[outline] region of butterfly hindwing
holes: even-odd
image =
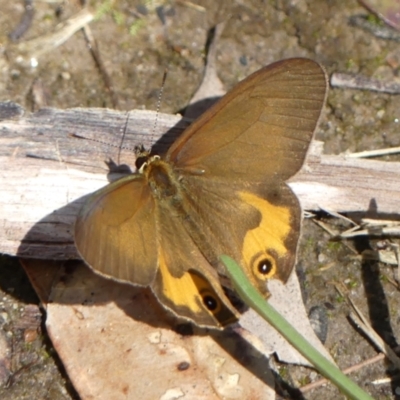
[[[277,278],[285,282],[288,278],[295,262],[298,238],[300,234],[301,218],[301,210],[298,200],[289,187],[283,182],[271,182],[267,188],[262,185],[252,187],[240,184],[232,185],[216,181],[209,181],[201,176],[191,175],[183,175],[181,181],[182,192],[188,197],[182,202],[187,207],[185,211],[186,219],[182,224],[194,238],[197,245],[212,266],[223,273],[224,269],[219,260],[221,254],[229,255],[242,265],[251,281],[263,294],[267,294],[266,279]],[[198,235],[196,227],[201,227],[202,236]],[[207,184],[202,183],[202,179],[207,180]],[[263,273],[262,266],[268,270]]]
[[[217,270],[212,266],[199,247],[199,242],[194,238],[188,225],[181,222],[189,217],[183,214],[179,216],[174,215],[176,210],[168,210],[167,204],[161,204],[157,213],[158,237],[159,241],[158,250],[158,272],[152,288],[161,303],[179,315],[196,322],[199,326],[224,326],[237,320],[237,314],[224,293],[220,284]]]

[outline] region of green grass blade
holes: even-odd
[[[256,311],[269,323],[294,347],[325,377],[337,386],[348,398],[356,400],[374,400],[371,396],[364,391],[321,354],[276,311],[253,286],[248,279],[239,265],[234,260],[224,254],[221,259],[227,268],[227,271],[237,292],[246,303]]]

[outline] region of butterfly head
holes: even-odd
[[[153,159],[158,157],[159,160],[159,156],[151,155],[150,151],[146,149],[143,145],[137,145],[134,150],[136,158],[135,164],[137,171],[141,174],[143,174],[148,165],[150,164]]]

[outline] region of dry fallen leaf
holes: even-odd
[[[289,279],[285,285],[278,281],[272,281],[268,283],[268,287],[271,293],[271,297],[268,301],[279,313],[291,323],[294,328],[306,338],[311,344],[329,360],[333,361],[330,355],[313,331],[303,303],[299,282],[296,273],[292,273]],[[308,361],[293,348],[273,327],[267,324],[254,310],[250,309],[240,318],[240,324],[246,329],[254,334],[264,344],[266,356],[276,353],[280,361],[293,364],[310,365]]]
[[[50,337],[61,359],[72,382],[82,399],[174,399],[183,397],[201,399],[274,399],[274,379],[268,367],[268,359],[255,348],[232,330],[220,332],[200,330],[194,335],[182,335],[171,329],[172,318],[155,300],[149,291],[118,283],[100,277],[83,265],[57,267],[56,263],[24,260],[23,264],[43,302],[48,295],[46,326]],[[51,285],[42,284],[44,274]],[[43,273],[46,268],[52,272]],[[39,288],[36,282],[42,282]]]

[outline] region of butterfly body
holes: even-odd
[[[150,287],[164,306],[177,314],[202,326],[221,327],[237,319],[238,314],[224,293],[220,278],[225,269],[218,259],[224,253],[236,260],[256,287],[267,297],[266,281],[272,277],[286,281],[294,266],[301,221],[301,208],[296,197],[284,181],[293,175],[301,168],[327,93],[325,73],[317,63],[304,59],[292,59],[276,63],[262,69],[243,81],[189,127],[174,143],[165,155],[147,155],[143,159],[138,172],[108,185],[94,194],[83,207],[76,222],[75,241],[82,258],[96,271],[119,280]]]

